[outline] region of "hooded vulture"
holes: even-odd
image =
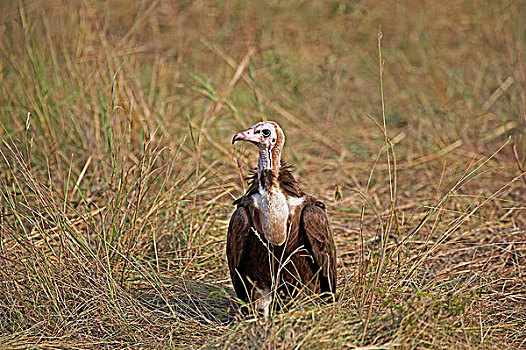
[[[266,121],[255,124],[247,130],[235,135],[232,141],[249,141],[260,149],[257,170],[249,180],[249,190],[233,203],[238,206],[230,220],[227,237],[227,256],[230,274],[236,294],[241,300],[254,303],[255,309],[267,316],[272,299],[272,293],[276,291],[283,295],[294,297],[301,293],[319,294],[336,292],[336,250],[330,225],[324,203],[302,191],[292,174],[288,165],[282,161],[282,154],[285,138],[283,131],[276,122]]]

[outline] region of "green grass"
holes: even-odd
[[[488,1],[399,3],[392,1],[342,2],[133,1],[125,0],[83,2],[31,0],[0,3],[0,348],[78,349],[107,348],[377,348],[520,348],[526,338],[526,175],[526,94],[526,13],[521,1]],[[233,199],[244,193],[243,179],[256,162],[257,152],[251,147],[231,148],[232,135],[262,119],[278,120],[287,135],[285,159],[293,164],[301,186],[327,203],[339,254],[339,290],[335,304],[321,304],[314,300],[296,301],[267,319],[241,315],[229,280],[225,252],[226,232]],[[378,32],[383,32],[380,69]]]

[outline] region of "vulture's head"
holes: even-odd
[[[272,121],[264,121],[254,125],[245,131],[238,133],[233,137],[232,144],[233,144],[237,141],[248,141],[256,145],[260,149],[271,151],[275,150],[281,153],[285,141],[285,137],[283,131],[277,123]]]

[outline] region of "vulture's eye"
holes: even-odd
[[[266,137],[270,136],[271,133],[269,129],[266,129],[262,130],[262,134],[265,138]]]

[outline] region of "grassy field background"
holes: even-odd
[[[516,349],[526,346],[526,113],[526,11],[523,1],[235,1],[67,0],[13,1],[0,1],[0,349],[183,348],[247,348],[286,349],[395,348]],[[233,200],[242,194],[249,169],[256,164],[255,146],[231,147],[232,135],[263,119],[279,121],[287,136],[285,155],[305,191],[326,201],[339,253],[338,299],[333,305],[301,300],[266,319],[239,316],[229,278],[225,254],[226,232]],[[379,26],[383,65],[379,65]]]

